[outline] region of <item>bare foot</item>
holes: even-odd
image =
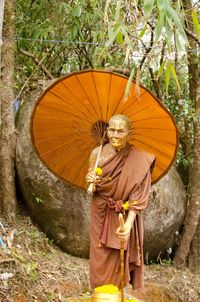
[[[147,302],[147,298],[145,289],[141,289],[135,290],[132,289],[132,292],[133,296],[140,300],[145,302],[146,300]]]

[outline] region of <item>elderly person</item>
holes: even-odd
[[[128,139],[131,132],[131,124],[129,118],[123,115],[116,115],[111,118],[107,129],[108,143],[104,145],[101,151],[96,174],[94,171],[95,164],[99,150],[99,147],[93,150],[90,157],[89,170],[86,179],[89,184],[93,184],[93,198],[91,206],[91,233],[90,256],[90,282],[92,288],[106,284],[113,284],[120,287],[120,240],[125,239],[125,269],[124,284],[126,285],[130,282],[134,289],[143,288],[144,284],[143,243],[143,218],[141,213],[147,206],[151,185],[151,172],[155,159],[154,155],[150,154],[143,150],[139,150],[129,144]],[[119,227],[118,216],[121,211],[124,215],[125,222],[123,232]]]

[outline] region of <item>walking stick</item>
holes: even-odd
[[[121,302],[124,302],[124,240],[122,240],[124,239],[120,240],[120,273],[121,289]],[[124,229],[124,221],[122,213],[119,213],[119,220],[120,230],[123,231]]]

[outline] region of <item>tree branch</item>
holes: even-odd
[[[152,30],[151,31],[151,36],[150,43],[149,47],[145,47],[147,46],[143,43],[143,40],[142,43],[145,49],[145,52],[143,57],[140,63],[140,66],[139,67],[141,71],[143,65],[145,61],[153,46],[154,40],[154,34],[153,30]],[[148,24],[150,27],[152,29],[152,25],[148,22]]]
[[[27,56],[28,57],[32,58],[35,63],[39,66],[49,79],[54,79],[54,77],[40,61],[35,55],[22,49],[20,49],[21,53]]]
[[[151,78],[155,92],[157,97],[161,100],[162,100],[162,97],[160,91],[159,79],[156,79],[154,75],[153,69],[150,67],[149,66],[149,70],[151,77]]]
[[[118,73],[119,73],[128,77],[130,76],[130,70],[126,68],[111,67],[109,68],[108,69],[108,70]]]
[[[200,38],[194,33],[186,27],[185,28],[184,27],[185,31],[189,37],[190,36],[200,47]]]

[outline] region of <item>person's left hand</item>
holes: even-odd
[[[124,225],[123,229],[120,227],[117,228],[116,233],[119,239],[122,240],[128,240],[129,236],[130,238],[130,233],[132,226],[131,224],[130,226],[130,224],[126,222]]]

